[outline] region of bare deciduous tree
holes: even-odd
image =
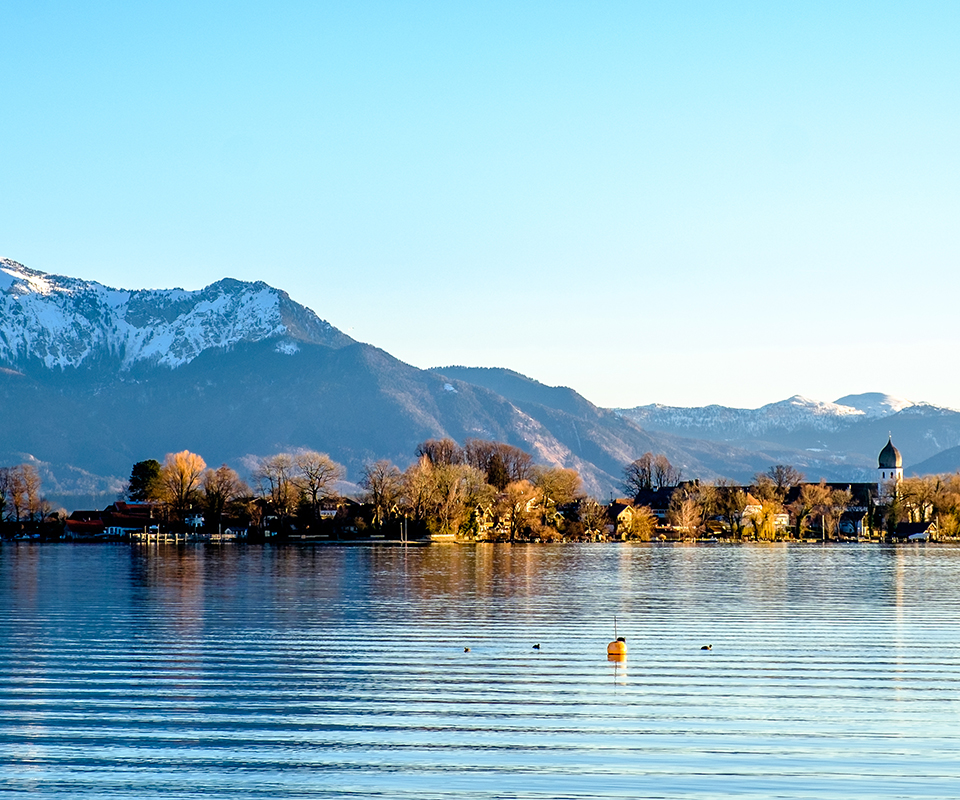
[[[460,464],[464,463],[464,451],[455,441],[449,438],[426,440],[419,445],[416,452],[418,458],[426,457],[435,466]]]
[[[793,487],[800,485],[804,478],[804,474],[790,465],[777,464],[771,467],[767,472],[775,488],[777,494],[781,502],[785,500],[788,493]]]
[[[224,464],[215,470],[209,469],[203,473],[202,482],[202,487],[206,512],[211,521],[221,521],[228,505],[248,495],[250,490],[246,484],[233,469]]]
[[[629,520],[621,531],[625,540],[649,541],[654,534],[658,520],[653,511],[648,506],[636,506],[631,509]]]
[[[374,526],[381,528],[399,502],[403,491],[403,478],[399,469],[389,461],[380,460],[364,467],[359,485],[365,492],[364,501],[372,505],[374,514],[373,521]]]
[[[417,462],[409,467],[403,474],[403,492],[402,499],[405,512],[409,514],[412,519],[420,523],[425,523],[434,504],[435,481],[432,474],[435,468],[433,464],[427,456],[421,456]]]
[[[551,509],[574,501],[583,495],[581,478],[575,470],[556,467],[535,466],[533,472],[532,482],[540,494],[541,512],[545,522]]]
[[[6,467],[0,467],[0,521],[5,520],[7,507],[9,503],[10,473],[10,468]]]
[[[259,495],[267,501],[272,512],[283,522],[292,514],[296,507],[299,497],[299,492],[295,482],[296,470],[292,456],[287,453],[280,453],[273,456],[261,458],[257,460],[253,473]]]
[[[607,508],[599,503],[594,498],[587,498],[580,504],[579,513],[579,519],[586,534],[592,537],[604,534],[608,523],[608,519]]]
[[[476,439],[467,439],[463,450],[465,463],[486,473],[488,483],[502,491],[509,482],[524,480],[531,478],[532,462],[532,455],[517,447],[501,442]]]
[[[935,476],[903,478],[899,483],[898,490],[904,509],[911,522],[924,522],[930,519],[938,502],[938,496],[942,490],[941,481]]]
[[[772,540],[776,538],[776,518],[782,511],[782,506],[775,495],[761,499],[757,498],[761,507],[754,510],[749,519],[750,524],[754,532],[755,540]]]
[[[801,486],[799,494],[796,500],[790,504],[789,509],[794,521],[795,535],[799,538],[803,536],[806,522],[809,518],[820,515],[829,501],[830,490],[822,480],[819,484],[805,484]]]
[[[344,476],[344,468],[336,462],[327,454],[307,450],[294,454],[293,458],[297,473],[296,482],[301,491],[309,504],[314,519],[319,518],[320,506],[321,501],[334,495],[334,485]]]
[[[675,486],[679,484],[683,472],[679,468],[675,468],[664,454],[659,454],[653,459],[652,471],[653,485],[658,489]]]
[[[726,479],[721,479],[716,482],[714,489],[716,496],[716,507],[717,513],[726,524],[733,535],[739,538],[742,534],[743,528],[743,513],[747,503],[747,494],[741,487]]]
[[[0,469],[0,519],[4,510],[7,519],[19,523],[29,519],[41,519],[46,500],[40,496],[41,480],[37,468],[31,464],[22,464],[17,466]]]
[[[522,480],[508,484],[504,491],[498,495],[494,507],[495,514],[498,521],[498,526],[506,531],[509,536],[510,541],[514,541],[522,536],[531,525],[535,512],[533,507],[538,495],[537,490],[529,480]]]
[[[842,515],[850,505],[852,501],[852,493],[849,488],[847,489],[834,489],[829,492],[827,502],[823,508],[824,529],[825,535],[834,536],[839,530],[839,526]]]
[[[624,467],[622,487],[629,497],[636,497],[643,491],[653,489],[653,454],[648,452]]]
[[[162,497],[168,504],[175,515],[182,518],[186,511],[198,498],[201,481],[206,465],[202,457],[189,451],[185,450],[180,452],[167,454],[160,470],[159,484]]]
[[[673,526],[688,535],[696,536],[704,521],[703,511],[698,499],[694,494],[685,489],[679,489],[673,493],[668,511],[668,519]]]

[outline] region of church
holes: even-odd
[[[901,481],[903,477],[902,457],[899,451],[892,443],[892,434],[887,443],[880,452],[878,458],[877,498],[881,502],[887,497],[890,491],[891,485],[895,488]]]

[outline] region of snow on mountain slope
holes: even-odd
[[[699,436],[716,440],[755,439],[802,431],[818,431],[824,433],[837,433],[859,423],[866,423],[898,415],[909,417],[937,417],[953,414],[956,410],[879,393],[866,393],[844,397],[832,403],[812,400],[799,395],[755,409],[740,409],[714,405],[690,408],[672,407],[656,404],[615,410],[648,430],[674,433],[686,436]]]
[[[813,400],[797,395],[785,400],[769,404],[757,409],[740,409],[715,405],[693,408],[673,407],[655,404],[616,411],[650,430],[688,431],[722,433],[726,436],[760,436],[772,430],[794,430],[800,427],[812,427],[822,430],[835,430],[849,421],[866,416],[863,411],[849,406]]]
[[[104,359],[118,363],[122,371],[143,363],[174,368],[190,362],[206,349],[228,347],[241,341],[289,338],[341,347],[353,341],[282,292],[261,282],[251,284],[227,278],[198,291],[170,290],[118,290],[90,281],[41,273],[9,259],[0,259],[0,364],[21,365],[39,361],[47,369],[75,367]],[[283,352],[296,352],[289,344],[280,343]]]
[[[956,409],[935,405],[921,401],[917,402],[905,398],[879,392],[867,392],[863,394],[850,394],[837,400],[839,404],[858,409],[872,419],[879,419],[908,410],[912,413],[925,413],[931,411],[956,411]]]

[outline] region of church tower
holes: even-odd
[[[878,458],[878,498],[882,499],[887,495],[891,481],[897,486],[903,478],[902,459],[900,452],[892,443],[892,434],[887,443],[880,452]]]

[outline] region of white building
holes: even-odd
[[[903,478],[902,459],[900,452],[892,443],[892,435],[879,454],[878,461],[878,498],[882,499],[887,497],[891,489],[895,490]]]

